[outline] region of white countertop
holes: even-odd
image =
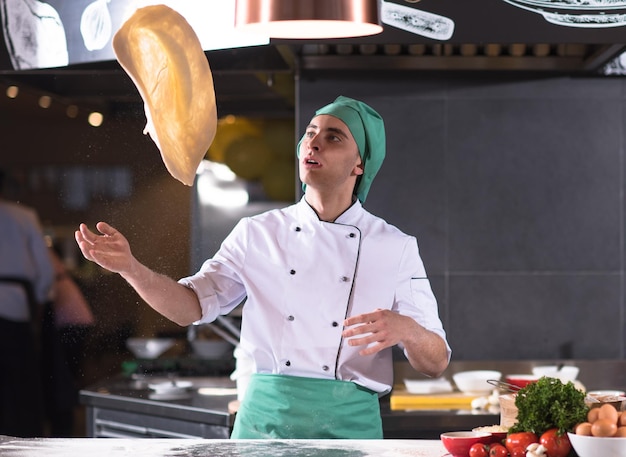
[[[247,457],[313,457],[317,456],[324,457],[441,457],[449,455],[439,440],[218,440],[196,439],[149,439],[87,438],[47,438],[23,439],[0,436],[0,456],[5,457],[123,457],[195,457],[199,456],[224,457],[238,456]]]

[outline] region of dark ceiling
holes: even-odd
[[[270,45],[205,52],[213,73],[219,113],[255,116],[293,116],[295,103],[295,83],[299,78],[320,73],[361,72],[415,72],[426,75],[455,72],[463,76],[481,72],[544,75],[560,74],[602,76],[606,65],[626,51],[626,16],[621,9],[602,8],[605,0],[600,0],[591,7],[580,2],[553,0],[547,1],[552,7],[547,9],[527,6],[539,2],[523,0],[379,0],[383,32],[374,36],[320,41],[294,40],[272,40]],[[70,65],[62,68],[37,70],[10,70],[9,47],[0,46],[0,84],[18,84],[25,90],[47,94],[68,104],[103,106],[113,111],[141,108],[142,101],[135,86],[116,61],[110,44],[94,52],[86,50],[81,36],[82,14],[93,0],[45,0],[49,7],[57,10],[65,31]],[[119,28],[125,16],[126,2],[107,2],[105,11],[111,18],[113,31]],[[10,40],[24,41],[24,36],[18,33]],[[3,28],[19,22],[14,20],[3,24]]]
[[[245,48],[207,53],[213,76],[219,111],[224,114],[244,114],[253,116],[271,112],[273,116],[291,115],[293,106],[293,69],[287,58],[283,57],[276,47],[265,46],[257,48]],[[62,68],[24,71],[8,71],[0,72],[0,80],[5,86],[14,84],[20,86],[21,90],[28,90],[49,95],[67,104],[83,105],[115,110],[135,109],[135,105],[142,105],[142,101],[139,93],[132,81],[115,60],[102,62],[74,65]]]
[[[536,74],[601,75],[604,66],[625,51],[626,46],[613,44],[512,44],[508,45],[438,44],[305,44],[284,43],[254,47],[206,52],[212,70],[219,113],[252,116],[277,117],[293,116],[295,76],[327,72],[338,73],[347,71],[408,72],[464,72],[472,74],[480,72],[509,72]],[[110,111],[141,108],[142,101],[133,83],[115,60],[54,69],[23,71],[0,71],[0,82],[5,85],[19,84],[23,89],[50,95],[68,104],[104,107]]]

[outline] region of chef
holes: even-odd
[[[385,128],[381,116],[364,102],[341,96],[315,113],[296,149],[304,195],[297,204],[240,220],[216,254],[192,276],[175,281],[153,271],[136,260],[124,235],[104,222],[97,223],[98,235],[82,224],[75,237],[85,257],[124,277],[148,304],[169,319],[181,325],[213,321],[246,300],[242,310],[241,349],[254,363],[254,372],[235,420],[232,438],[363,439],[383,437],[378,397],[389,392],[393,384],[392,347],[399,344],[414,370],[436,377],[447,367],[451,353],[415,239],[362,208],[372,182],[385,157]]]

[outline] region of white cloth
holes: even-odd
[[[298,204],[242,219],[225,240],[213,259],[207,260],[195,275],[181,279],[180,283],[194,289],[200,300],[203,316],[200,322],[211,322],[220,314],[227,314],[247,296],[243,309],[241,346],[254,360],[256,372],[352,381],[382,394],[390,391],[393,383],[392,354],[390,348],[369,356],[359,356],[360,347],[350,347],[341,336],[343,320],[348,316],[371,312],[377,308],[392,310],[411,317],[427,329],[445,338],[445,333],[438,315],[437,304],[425,272],[415,239],[368,212],[357,201],[333,223],[323,222],[303,198]]]
[[[53,268],[36,213],[30,208],[4,201],[0,201],[0,276],[10,276],[22,278],[30,281],[33,286],[35,297],[40,304],[47,300],[54,280],[54,273]],[[0,282],[0,317],[6,319],[19,322],[26,322],[31,318],[26,294],[21,286],[7,283]]]

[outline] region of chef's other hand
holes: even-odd
[[[343,337],[350,338],[347,343],[351,346],[367,346],[359,351],[359,355],[370,355],[401,342],[404,347],[410,365],[416,370],[428,376],[435,377],[441,375],[448,365],[449,359],[446,343],[442,337],[426,329],[410,317],[388,310],[377,309],[373,312],[347,318],[344,322]]]
[[[105,222],[100,222],[96,224],[96,229],[102,234],[99,235],[93,232],[84,224],[80,224],[79,229],[75,233],[75,238],[81,251],[85,258],[96,263],[102,267],[113,272],[122,274],[131,270],[134,258],[133,258],[128,241],[120,232]]]
[[[363,346],[372,345],[363,349],[358,353],[361,355],[370,355],[376,353],[385,348],[393,346],[400,342],[411,333],[415,331],[415,321],[408,317],[389,310],[378,309],[372,312],[350,317],[344,321],[344,326],[343,337],[350,338],[347,343],[351,346]]]

